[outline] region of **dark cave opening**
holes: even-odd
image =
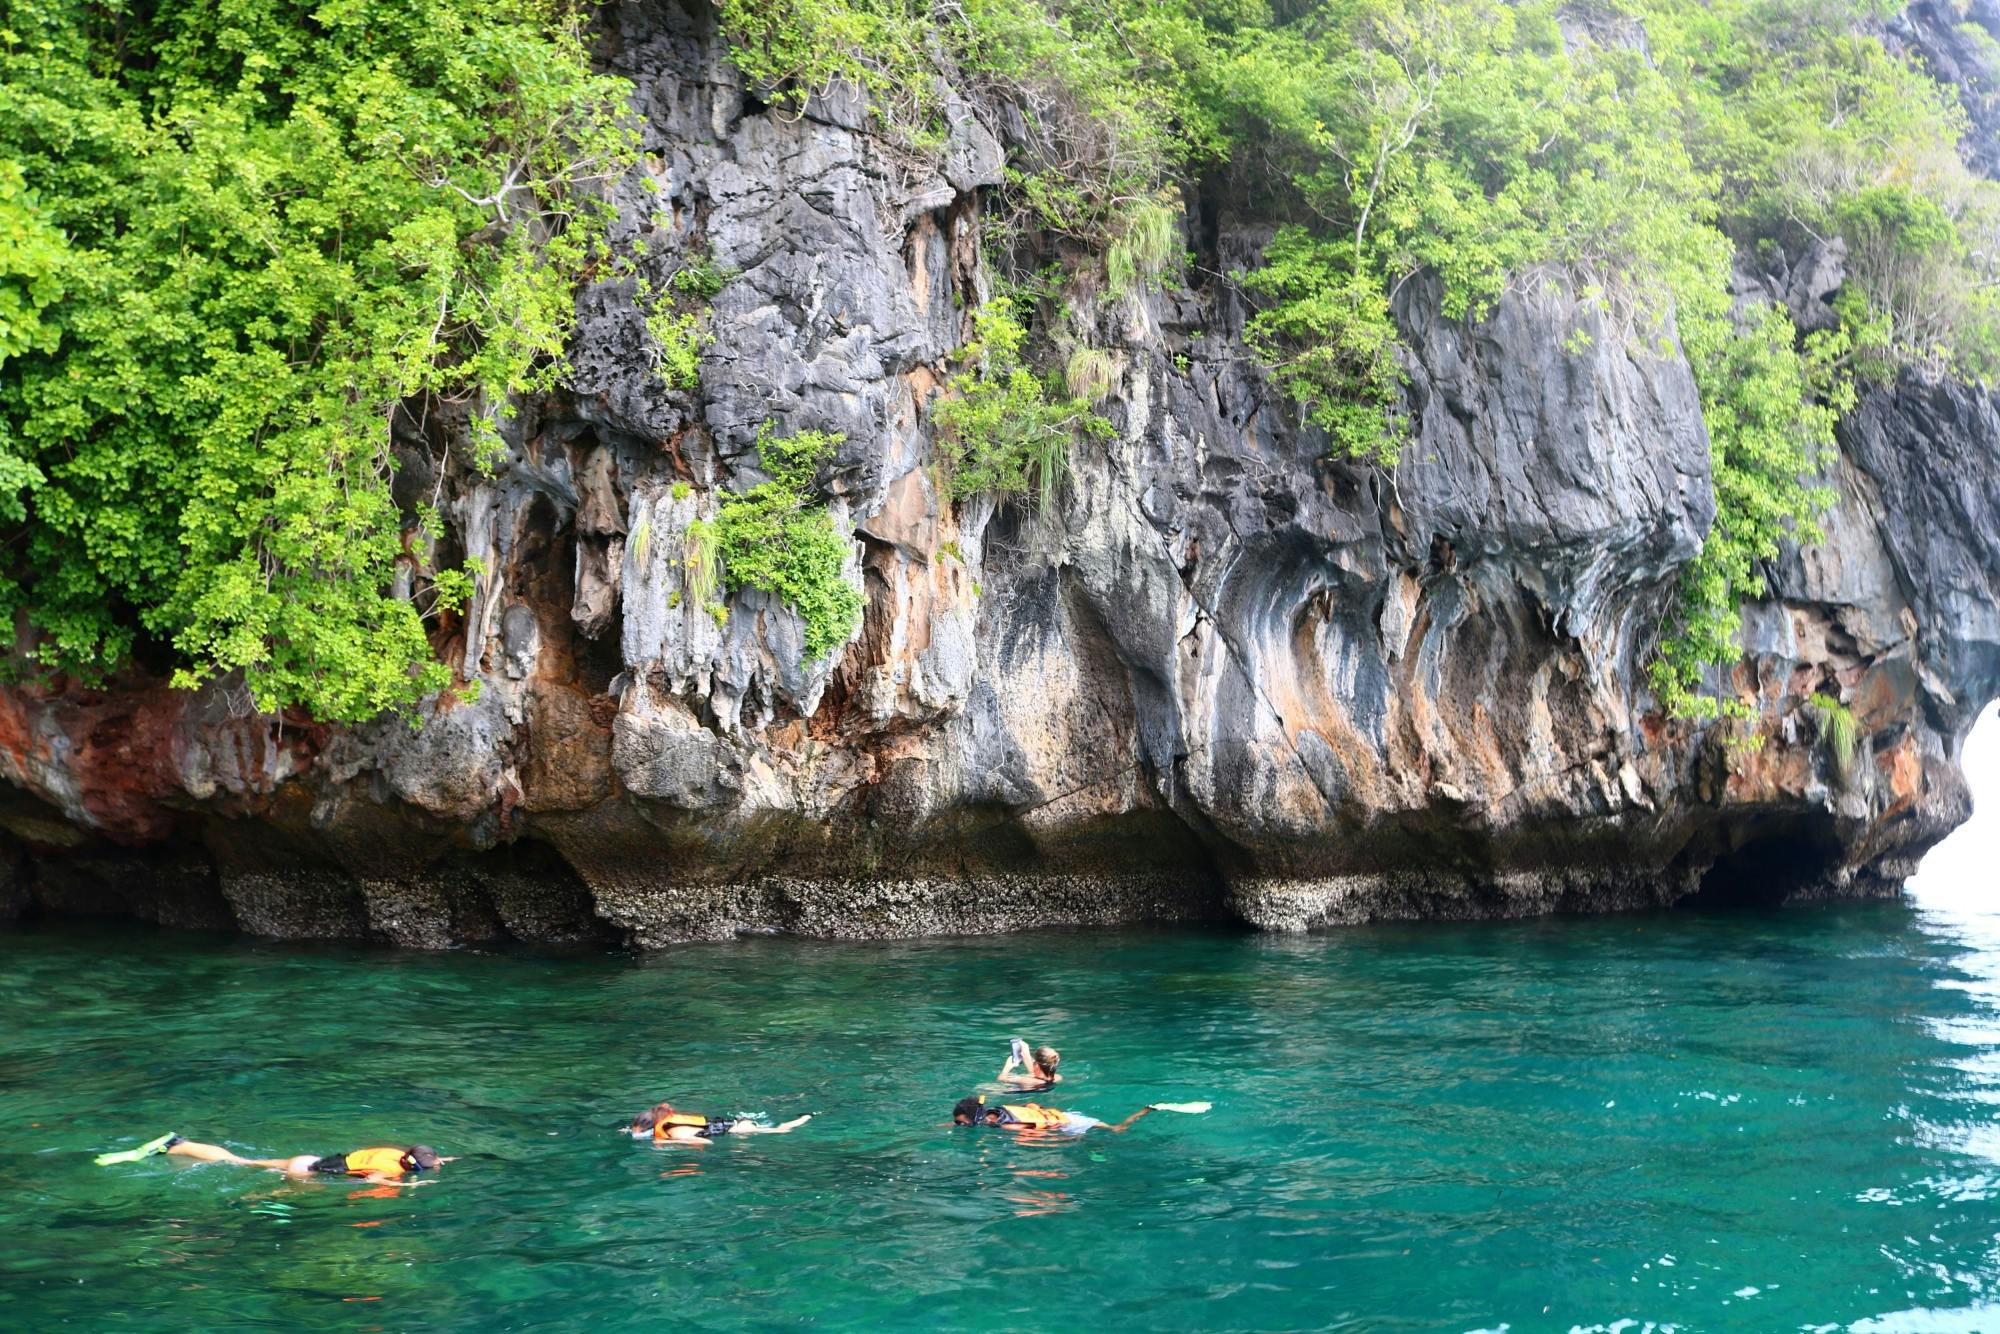
[[[1753,830],[1739,830],[1740,842],[1717,856],[1702,874],[1698,890],[1679,906],[1702,910],[1771,907],[1808,893],[1823,882],[1841,860],[1841,846],[1829,820],[1797,819],[1758,824]]]

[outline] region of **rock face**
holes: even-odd
[[[1888,22],[1883,30],[1891,45],[1918,56],[1941,82],[1954,88],[1973,128],[1965,143],[1971,163],[1987,176],[2000,176],[2000,98],[2000,61],[1996,61],[1994,43],[2000,40],[2000,0],[1916,0]]]
[[[1606,331],[1570,352],[1574,312],[1510,296],[1479,326],[1446,321],[1421,281],[1403,288],[1413,437],[1395,470],[1334,463],[1242,348],[1243,299],[1224,281],[1083,303],[1094,337],[1116,360],[1112,440],[1079,448],[1068,484],[1048,511],[940,494],[925,411],[991,280],[981,256],[982,202],[1001,177],[1005,118],[953,99],[947,148],[919,159],[873,137],[857,103],[816,97],[799,117],[765,107],[729,68],[706,11],[638,2],[609,9],[601,59],[634,82],[647,140],[644,176],[623,186],[619,242],[641,237],[655,288],[692,255],[725,270],[697,392],[671,391],[657,372],[630,280],[584,294],[573,394],[523,412],[498,475],[435,477],[416,437],[398,485],[445,488],[456,540],[492,572],[442,649],[482,686],[475,703],[441,699],[422,721],[343,731],[243,714],[226,691],[0,692],[0,773],[12,781],[0,915],[40,905],[287,936],[359,936],[430,946],[500,938],[652,944],[750,931],[879,936],[1128,921],[1222,920],[1287,930],[1384,917],[1485,917],[1725,898],[1887,893],[1968,808],[1954,760],[1974,714],[2000,690],[2000,402],[1962,387],[1909,381],[1869,397],[1844,426],[1827,542],[1777,561],[1770,600],[1746,612],[1746,662],[1714,687],[1756,702],[1752,723],[1697,728],[1660,717],[1642,671],[1675,577],[1714,518],[1708,444],[1688,367]],[[823,482],[855,539],[850,573],[869,599],[859,636],[823,662],[802,664],[800,618],[760,593],[736,594],[721,622],[688,594],[685,532],[725,488],[758,481],[755,439],[765,423],[846,434]],[[1217,273],[1251,263],[1265,232],[1209,200],[1190,200],[1188,241]],[[1743,299],[1819,303],[1838,282],[1838,254],[1740,276]],[[1853,751],[1836,749],[1814,695],[1845,701],[1859,724]]]

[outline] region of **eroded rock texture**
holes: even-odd
[[[796,118],[763,106],[726,64],[706,11],[637,2],[610,9],[601,57],[637,83],[648,178],[623,187],[623,236],[643,236],[653,282],[704,252],[727,270],[697,393],[671,392],[656,372],[630,281],[585,294],[573,396],[525,411],[498,476],[438,475],[414,423],[399,487],[447,496],[456,542],[494,572],[442,649],[483,687],[475,703],[440,701],[419,731],[394,720],[349,733],[248,715],[226,689],[0,694],[0,769],[14,784],[0,914],[34,905],[293,936],[365,936],[427,946],[486,939],[670,941],[766,929],[835,936],[990,931],[1040,924],[1217,919],[1287,930],[1382,917],[1476,917],[1665,904],[1694,895],[1774,898],[1887,892],[1967,809],[1954,758],[1974,713],[2000,690],[2000,407],[1986,394],[1911,381],[1868,398],[1845,426],[1826,545],[1787,554],[1745,625],[1750,657],[1720,689],[1758,702],[1754,725],[1698,728],[1662,719],[1643,685],[1643,665],[1675,577],[1714,517],[1708,445],[1687,366],[1607,331],[1571,352],[1574,312],[1511,297],[1475,328],[1444,321],[1421,281],[1402,290],[1415,438],[1394,471],[1333,463],[1242,348],[1243,300],[1224,282],[1084,303],[1117,367],[1112,442],[1083,448],[1053,510],[941,498],[924,411],[990,282],[981,257],[982,210],[1005,156],[1006,116],[953,99],[945,153],[914,158],[870,136],[858,104],[818,98]],[[799,618],[760,594],[736,595],[722,624],[688,595],[684,535],[722,488],[757,481],[755,439],[764,422],[847,435],[824,481],[855,537],[852,572],[869,597],[863,630],[829,661],[802,665]],[[1214,273],[1250,264],[1266,232],[1218,200],[1189,199],[1188,241]],[[1839,282],[1839,255],[1818,253],[1740,274],[1743,299],[1820,303]],[[1813,694],[1846,700],[1861,724],[1853,754],[1829,745]]]

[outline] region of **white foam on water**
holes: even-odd
[[[1848,1334],[1989,1334],[2000,1326],[2000,1304],[1989,1304],[1959,1309],[1912,1308],[1865,1318],[1847,1325]]]

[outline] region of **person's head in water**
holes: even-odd
[[[661,1121],[674,1114],[674,1109],[669,1102],[659,1102],[649,1109],[634,1115],[628,1127],[630,1133],[635,1136],[651,1136]]]
[[[425,1172],[436,1171],[439,1167],[441,1160],[436,1151],[428,1146],[418,1145],[407,1147],[404,1152],[404,1165],[406,1170],[417,1172]]]
[[[1031,1053],[1032,1059],[1040,1074],[1051,1081],[1055,1077],[1061,1059],[1059,1053],[1051,1047],[1044,1045],[1035,1048]]]
[[[998,1121],[1001,1114],[998,1108],[990,1108],[985,1105],[983,1098],[975,1096],[962,1099],[954,1106],[953,1119],[955,1125],[974,1125]]]

